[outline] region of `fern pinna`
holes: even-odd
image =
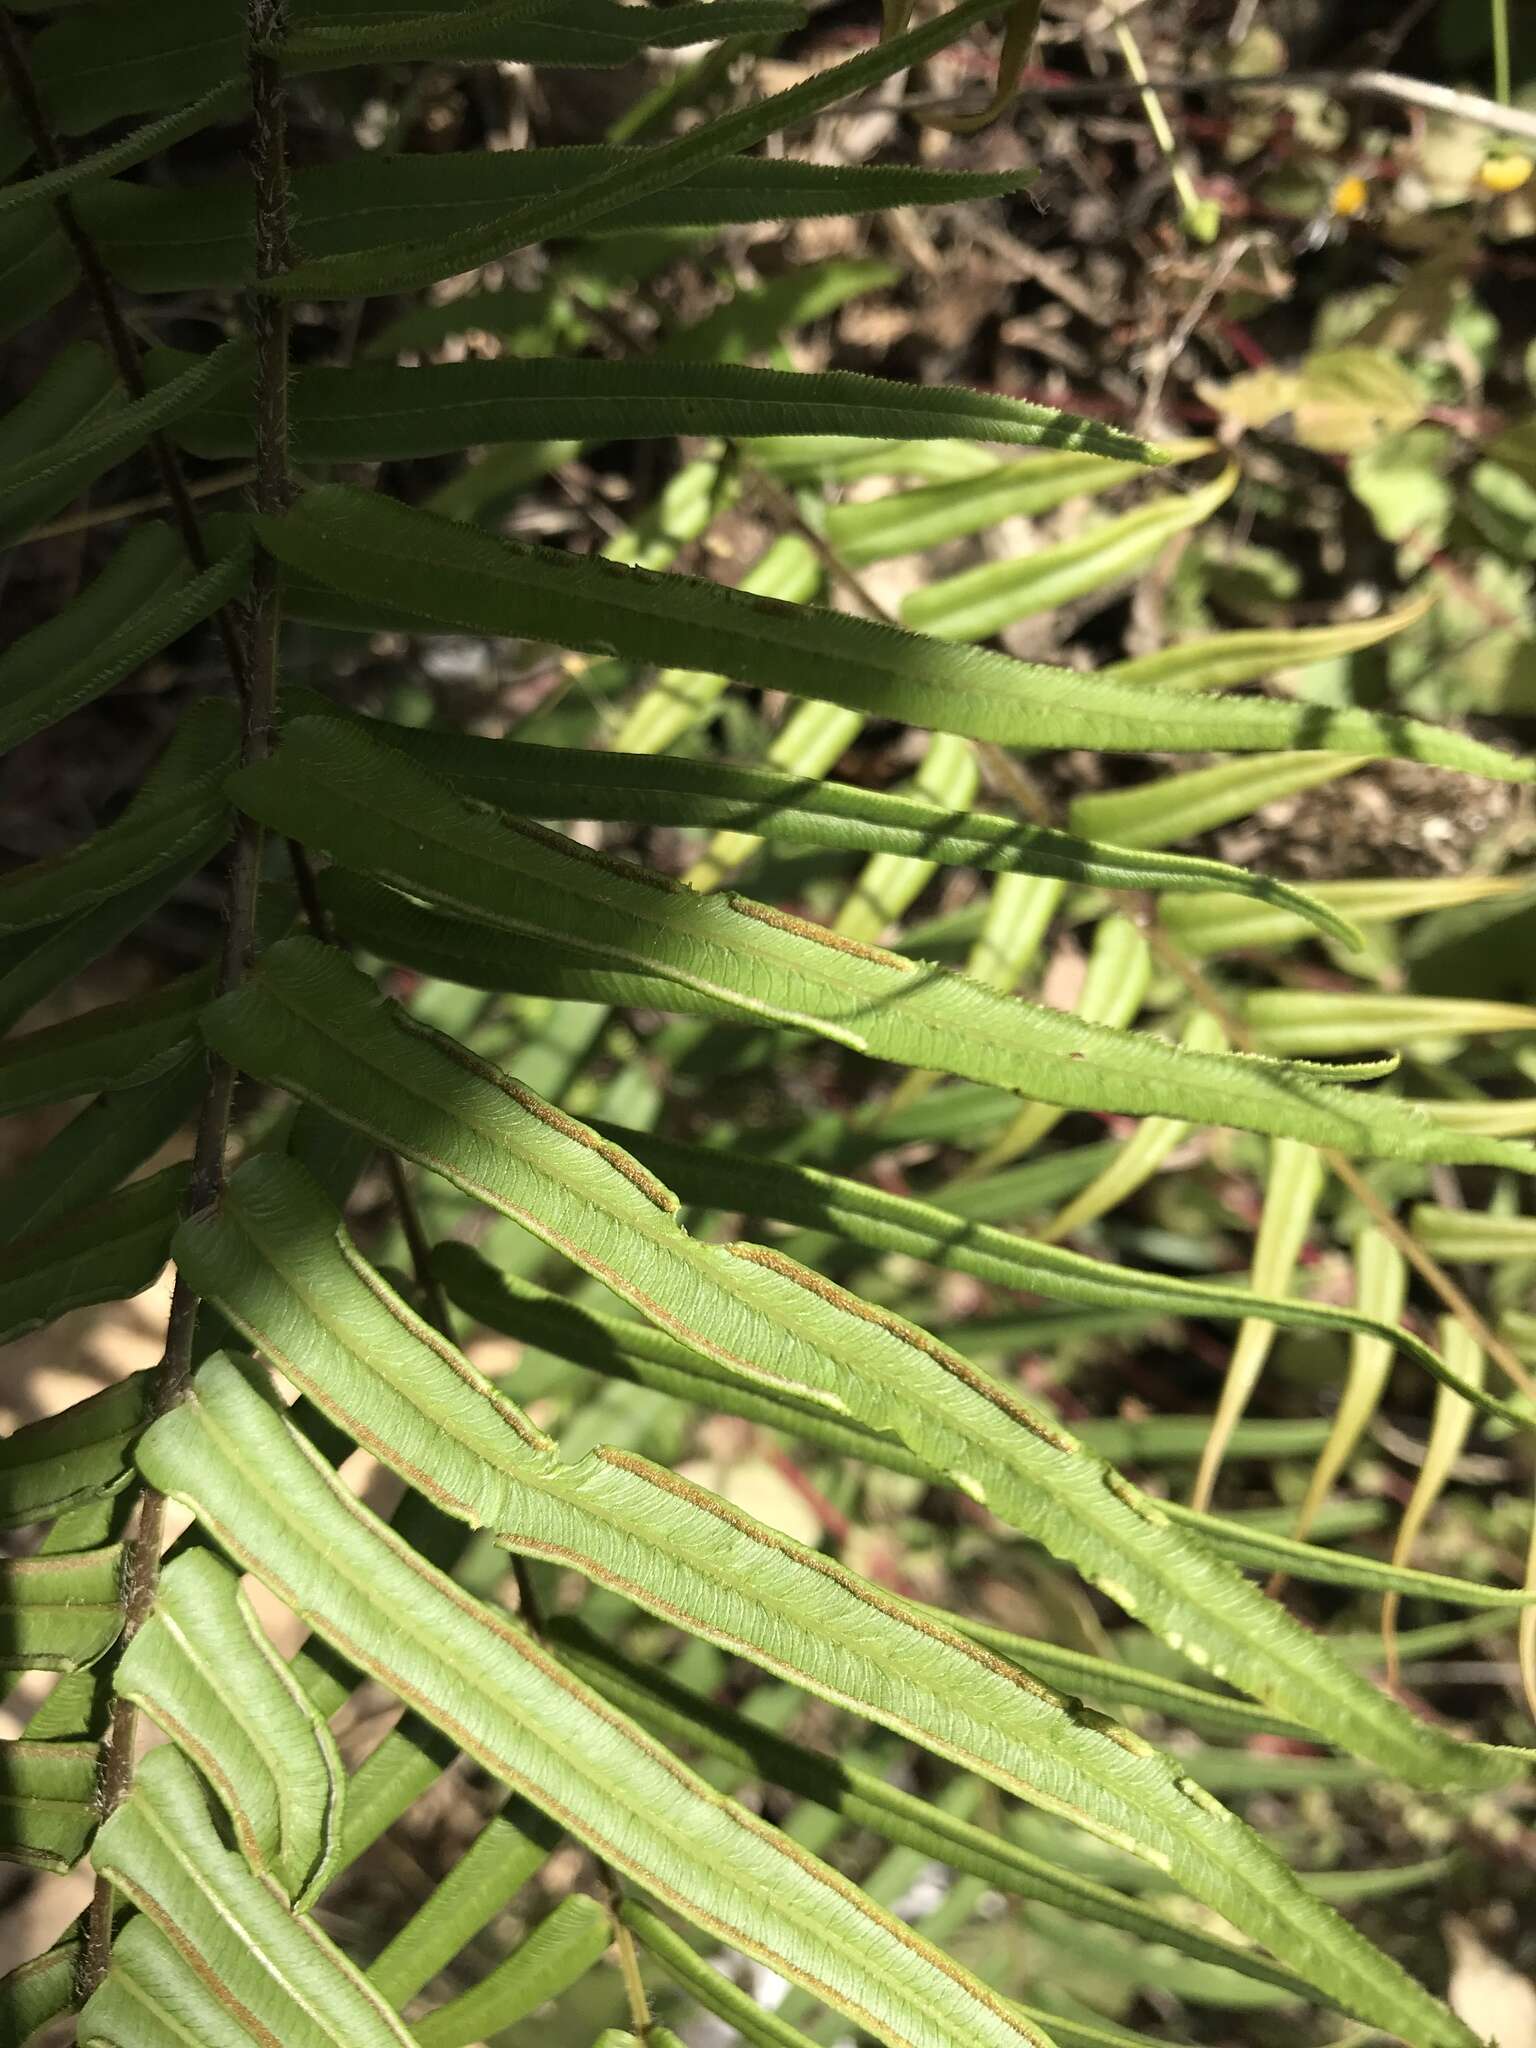
[[[1436,905],[1388,882],[1300,888],[1168,845],[1374,757],[1529,782],[1530,764],[1452,729],[1236,687],[1406,631],[1424,607],[1323,627],[1198,638],[1094,672],[1040,666],[976,644],[1032,614],[1132,576],[1235,489],[1203,441],[1150,445],[1112,427],[980,391],[786,366],[778,337],[893,279],[889,265],[833,259],[740,290],[694,326],[626,330],[631,293],[728,226],[1007,200],[1029,171],[824,163],[796,147],[813,122],[973,36],[998,0],[887,10],[884,38],[754,97],[750,58],[805,29],[797,0],[442,0],[424,9],[277,0],[28,5],[2,13],[5,325],[65,337],[0,428],[0,521],[11,546],[85,534],[85,586],[0,655],[0,740],[22,749],[164,657],[218,671],[212,689],[178,682],[171,740],[127,807],[74,847],[0,876],[0,1103],[13,1115],[74,1106],[0,1186],[7,1339],[176,1275],[162,1360],[14,1433],[0,1450],[6,1664],[23,1708],[1,1750],[3,1853],[41,1872],[95,1871],[80,1919],[0,1984],[3,2038],[113,2044],[676,2040],[704,2011],[758,2044],[866,2037],[902,2048],[1135,2045],[1085,1985],[1094,1972],[1240,2010],[1309,2006],[1426,2048],[1471,2048],[1473,2034],[1235,1811],[1279,1744],[1300,1775],[1367,1769],[1417,1793],[1498,1801],[1529,1761],[1416,1715],[1301,1617],[1315,1587],[1431,1604],[1442,1633],[1511,1625],[1526,1595],[1326,1541],[1330,1491],[1399,1364],[1439,1382],[1439,1486],[1470,1421],[1526,1429],[1516,1343],[1454,1319],[1438,1348],[1403,1326],[1402,1224],[1388,1208],[1361,1240],[1357,1310],[1292,1292],[1296,1258],[1330,1188],[1426,1194],[1436,1166],[1531,1172],[1528,1104],[1412,1101],[1374,1065],[1285,1057],[1533,1021],[1260,989],[1233,1013],[1204,974],[1221,950],[1323,944],[1347,971],[1362,930]],[[606,142],[518,149],[356,148],[368,79],[397,96],[489,64],[608,68],[705,42]],[[926,1603],[837,1528],[884,1484],[1004,1559],[1053,1561],[1101,1595],[1092,1651]],[[1270,1163],[1251,1286],[1069,1250],[1206,1129],[1248,1132]],[[1070,1433],[993,1366],[1012,1344],[1076,1343],[1183,1321],[1239,1331],[1218,1419],[1088,1417]],[[507,514],[583,446],[686,439],[686,457],[638,520],[591,553],[506,536]],[[360,1858],[441,1779],[475,1771],[480,1828],[379,1941],[334,1905]],[[366,662],[402,677],[441,637],[507,648],[548,680],[508,739],[424,717],[408,691],[355,687]],[[1140,500],[1026,556],[929,578],[893,617],[863,573],[1103,491]],[[212,874],[221,906],[211,958],[94,1008],[58,996]],[[802,1542],[675,1455],[699,1413],[733,1419],[827,1511]],[[1338,1423],[1244,1418],[1279,1329],[1351,1347]],[[1062,749],[1225,757],[1038,816],[1021,756]],[[739,1121],[740,1085],[817,1057],[878,1062],[859,1113]],[[1299,1527],[1210,1508],[1224,1454],[1285,1448],[1320,1459]],[[675,566],[717,520],[750,499],[776,532],[736,587]],[[827,779],[872,721],[927,734],[909,790]],[[1091,935],[1074,1010],[1019,997],[1058,914]],[[976,914],[885,948],[936,872],[974,870]],[[937,1331],[917,1267],[967,1276],[1002,1312]],[[918,1195],[862,1170],[885,1151],[943,1140],[959,1162]],[[517,1339],[524,1362],[502,1387],[459,1347],[472,1329]],[[1100,1142],[1038,1149],[1065,1114],[1141,1119]],[[1204,1457],[1193,1506],[1120,1475]],[[357,1447],[403,1484],[378,1513],[342,1470]],[[995,114],[1022,71],[1038,9],[1008,23]],[[657,867],[593,847],[598,825],[656,833]],[[360,1759],[343,1735],[384,1699],[389,1729]]]

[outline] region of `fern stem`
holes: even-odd
[[[284,0],[249,0],[250,68],[255,119],[252,168],[256,188],[258,279],[274,274],[287,260],[287,183],[283,89],[280,69],[270,52],[284,28]],[[251,323],[257,345],[255,493],[258,511],[276,512],[285,506],[289,492],[287,435],[288,327],[286,308],[261,292],[253,295]],[[231,664],[242,687],[242,763],[259,760],[271,751],[277,696],[280,596],[275,562],[259,551],[253,584],[249,649],[241,648],[232,620],[223,621],[238,654]],[[238,816],[227,876],[227,917],[218,976],[220,993],[239,985],[253,948],[262,859],[262,829],[243,813]],[[237,1075],[229,1062],[213,1056],[198,1120],[186,1213],[195,1214],[217,1202],[221,1190]],[[144,1488],[134,1537],[126,1549],[122,1585],[125,1646],[147,1619],[154,1603],[164,1542],[166,1500],[156,1489]],[[177,1274],[152,1406],[160,1414],[184,1399],[191,1377],[198,1303],[194,1290]],[[132,1788],[138,1709],[128,1699],[114,1699],[97,1788],[98,1817],[108,1819]],[[114,1900],[110,1881],[99,1877],[87,1912],[75,1988],[82,2003],[100,1986],[109,1968]],[[109,281],[102,271],[109,333],[115,317],[142,389],[142,371]]]

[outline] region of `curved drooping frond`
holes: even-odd
[[[1378,759],[1525,784],[1531,764],[1448,725],[1245,685],[1387,644],[1426,616],[1430,592],[1374,618],[1213,634],[1079,670],[974,644],[1056,607],[1114,595],[1234,501],[1239,466],[1013,395],[793,365],[783,339],[899,277],[898,265],[833,256],[743,285],[686,325],[643,288],[721,229],[1010,201],[1032,167],[822,161],[808,125],[948,49],[998,10],[965,0],[760,95],[730,63],[815,26],[792,0],[446,0],[416,14],[369,0],[173,0],[157,9],[29,3],[1,20],[0,261],[8,333],[80,294],[106,339],[65,345],[0,425],[0,541],[20,549],[83,536],[72,594],[0,652],[0,748],[67,747],[103,698],[165,708],[132,789],[0,876],[0,1110],[45,1120],[0,1184],[0,1335],[70,1350],[83,1313],[177,1275],[164,1357],[22,1425],[0,1445],[0,1666],[21,1688],[0,1756],[0,1854],[45,1874],[94,1869],[93,1905],[53,1948],[0,1981],[0,2037],[24,2044],[69,2013],[85,2045],[469,2043],[532,2025],[669,2048],[696,2007],[777,2048],[852,2027],[892,2048],[1146,2048],[1060,1962],[1081,1922],[1128,1991],[1247,2009],[1324,2006],[1421,2048],[1473,2048],[1469,2028],[1345,1916],[1355,1897],[1433,1881],[1433,1864],[1317,1884],[1242,1816],[1251,1793],[1369,1780],[1502,1798],[1530,1752],[1460,1739],[1375,1684],[1360,1645],[1289,1612],[1282,1580],[1450,1614],[1397,1638],[1404,1656],[1528,1617],[1534,1594],[1409,1553],[1474,1421],[1527,1429],[1530,1387],[1499,1334],[1405,1327],[1393,1214],[1358,1239],[1358,1308],[1309,1287],[1298,1263],[1357,1159],[1383,1163],[1382,1200],[1441,1194],[1429,1167],[1530,1174],[1529,1103],[1393,1071],[1444,1036],[1528,1029],[1523,1006],[1388,986],[1373,947],[1402,923],[1520,897],[1501,877],[1297,884],[1173,846]],[[622,68],[703,41],[701,118],[550,148],[352,148],[352,93],[404,66]],[[1188,1323],[1239,1329],[1219,1415],[1088,1414],[1068,1428],[991,1365],[1048,1342],[1068,1357]],[[1248,1289],[1162,1253],[1106,1259],[1104,1228],[1216,1131],[1273,1141]],[[504,533],[502,515],[585,448],[682,440],[688,460],[594,553]],[[443,634],[520,649],[514,736],[442,724],[356,678]],[[379,1931],[344,1907],[374,1845],[453,1772],[480,1800],[473,1840]],[[1390,1385],[1438,1380],[1429,1461],[1395,1546],[1377,1501],[1329,1498]],[[1025,1621],[882,1557],[891,1504],[916,1527],[962,1527],[969,1561],[1056,1589]],[[1246,1416],[1277,1331],[1353,1347],[1339,1416]],[[1058,824],[1035,814],[1025,757],[1044,750],[1237,756],[1082,795]],[[1004,560],[945,557],[889,611],[862,572],[1125,493]],[[1212,1506],[1221,1455],[1319,1459],[1299,1517]],[[1527,1222],[1419,1206],[1420,1258],[1525,1260]],[[1349,987],[1210,989],[1225,955],[1315,944]],[[857,1114],[761,1115],[864,1058],[881,1064]],[[1055,918],[1085,933],[1076,996],[1027,1001]],[[510,1394],[461,1347],[456,1317],[522,1347]],[[733,515],[764,528],[736,583],[698,572]],[[912,784],[877,788],[856,746],[897,725]],[[334,350],[292,350],[286,310],[340,302]],[[1005,1968],[969,1938],[997,1898],[1018,1946]],[[256,136],[251,172],[203,180],[236,122]],[[789,1987],[772,2013],[730,1974],[734,1954]],[[1020,76],[1034,23],[1019,8],[992,115]],[[286,107],[327,139],[289,172]],[[986,1292],[942,1317],[934,1271]],[[354,1451],[404,1490],[361,1496]],[[1203,1460],[1190,1507],[1167,1477]]]

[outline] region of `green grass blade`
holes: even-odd
[[[1132,462],[1111,462],[1071,452],[1047,454],[994,465],[982,474],[891,493],[873,500],[830,505],[825,516],[825,538],[843,563],[856,568],[925,550],[984,531],[1011,517],[1038,517],[1075,498],[1099,495],[1141,475],[1141,466]],[[1170,462],[1206,450],[1207,443],[1165,445],[1158,451]]]
[[[1291,1291],[1295,1270],[1315,1218],[1327,1178],[1324,1160],[1315,1148],[1282,1139],[1270,1146],[1261,1216],[1255,1244],[1250,1283],[1253,1293],[1281,1297]],[[1278,1326],[1266,1318],[1249,1316],[1240,1324],[1191,1494],[1192,1506],[1208,1509],[1232,1433],[1245,1412],[1272,1349]]]
[[[1436,596],[1432,589],[1394,612],[1369,619],[1303,629],[1248,629],[1195,639],[1112,665],[1106,672],[1118,681],[1166,689],[1195,690],[1228,688],[1281,672],[1341,658],[1381,643],[1420,622],[1432,607]]]
[[[933,581],[911,593],[900,607],[903,625],[951,641],[984,639],[1023,619],[1066,604],[1084,596],[1110,592],[1151,563],[1172,538],[1203,523],[1227,501],[1238,481],[1238,471],[1230,468],[1210,484],[1186,494],[1165,493],[1151,503],[1088,528],[1071,539]]]
[[[492,1816],[468,1850],[454,1864],[421,1907],[378,1956],[367,1971],[370,1983],[399,2010],[451,1961],[544,1864],[559,1838],[546,1821],[523,1801],[513,1801],[510,1812]]]

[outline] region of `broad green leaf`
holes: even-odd
[[[178,538],[163,524],[135,528],[85,592],[0,654],[0,748],[8,749],[90,702],[242,591],[249,572],[250,547],[242,541],[217,558],[201,574],[188,571]]]
[[[647,1670],[621,1655],[578,1621],[562,1617],[551,1625],[550,1637],[560,1656],[588,1683],[657,1734],[686,1743],[841,1815],[845,1820],[986,1881],[1005,1895],[1037,1899],[1106,1926],[1112,1926],[1306,1996],[1305,1986],[1256,1955],[1188,1929],[1116,1892],[947,1812],[943,1806],[902,1791],[858,1765],[812,1751],[715,1702],[689,1691],[663,1672]],[[950,1619],[935,1609],[922,1611],[942,1626]]]
[[[190,1223],[177,1243],[183,1268],[318,1404],[452,1513],[494,1529],[510,1547],[560,1559],[677,1622],[868,1715],[1157,1861],[1334,1996],[1352,2000],[1324,1957],[1329,1941],[1273,1868],[1258,1872],[1255,1841],[1239,1844],[1184,1792],[1171,1764],[1154,1770],[1152,1750],[1081,1724],[1065,1701],[967,1646],[961,1638],[661,1469],[620,1451],[598,1450],[575,1467],[423,1326],[336,1237],[336,1224],[290,1172],[267,1160],[232,1183],[222,1220]],[[424,1424],[435,1419],[441,1436],[428,1471],[419,1463]],[[1223,1871],[1213,1890],[1212,1859]]]
[[[1296,1269],[1327,1180],[1324,1161],[1315,1148],[1280,1138],[1269,1149],[1263,1204],[1250,1274],[1252,1291],[1269,1297],[1290,1293]],[[1246,1411],[1273,1345],[1278,1326],[1265,1318],[1249,1316],[1242,1321],[1222,1382],[1222,1389],[1192,1491],[1192,1506],[1208,1509],[1233,1429]]]
[[[438,906],[429,922],[442,927],[467,913],[490,934],[510,931],[604,975],[639,976],[675,1008],[684,996],[702,999],[706,1012],[809,1030],[872,1055],[989,1081],[1056,1106],[1122,1109],[1236,1123],[1370,1154],[1491,1161],[1531,1171],[1536,1157],[1518,1145],[1456,1134],[1383,1098],[1349,1093],[1323,1078],[1251,1058],[1201,1054],[1005,997],[950,974],[845,938],[735,895],[703,897],[659,874],[591,852],[542,828],[477,812],[397,754],[341,722],[298,721],[272,761],[239,772],[230,785],[241,805],[268,825]],[[493,949],[515,974],[519,958],[498,939]],[[449,978],[475,982],[468,966],[451,970]]]
[[[1313,885],[1312,895],[1338,915],[1364,927],[1393,923],[1437,910],[1518,895],[1525,885],[1515,877],[1476,876],[1330,882]],[[1160,908],[1162,920],[1183,951],[1204,957],[1223,952],[1250,949],[1272,952],[1288,949],[1311,935],[1309,924],[1291,909],[1216,896],[1196,904],[1170,903]]]
[[[1095,524],[1068,540],[930,582],[910,594],[901,605],[902,624],[947,640],[980,640],[1016,622],[1090,594],[1107,593],[1155,559],[1170,539],[1203,523],[1227,500],[1238,482],[1238,470],[1229,467],[1211,484],[1183,495],[1170,493],[1115,519]]]
[[[303,221],[303,249],[313,259],[374,268],[440,225],[451,235],[492,233],[496,223],[599,178],[624,188],[621,202],[589,231],[624,238],[666,230],[877,212],[893,206],[953,204],[1015,193],[1031,180],[1027,171],[957,172],[902,165],[831,167],[785,159],[727,157],[664,189],[647,193],[637,173],[652,151],[581,146],[521,151],[400,154],[380,151],[294,172],[293,211]],[[80,188],[75,205],[115,276],[142,292],[241,287],[254,282],[253,200],[248,180],[175,190],[117,181]]]
[[[251,360],[247,342],[239,339],[227,342],[142,399],[119,399],[115,405],[98,399],[83,420],[71,416],[67,430],[22,454],[14,454],[0,437],[0,539],[15,539],[73,497],[80,489],[146,443],[153,434],[193,410],[245,370]],[[25,413],[24,431],[30,441],[44,410],[36,393],[12,418]]]
[[[73,1868],[85,1850],[96,1823],[97,1744],[88,1742],[57,1742],[6,1739],[0,1742],[0,1860],[62,1874]]]
[[[118,1587],[123,1548],[115,1543],[95,1550],[0,1561],[0,1669],[68,1672],[88,1668],[110,1648],[123,1626]]]
[[[150,1386],[146,1374],[137,1373],[59,1412],[27,1423],[0,1442],[0,1527],[50,1522],[74,1508],[119,1491],[131,1478],[131,1447],[147,1417]]]
[[[92,1102],[34,1155],[0,1181],[0,1245],[24,1233],[30,1235],[103,1198],[154,1155],[192,1119],[204,1086],[204,1066],[195,1049],[188,1049],[181,1063],[154,1080]]]
[[[1135,462],[1112,462],[1077,453],[1052,453],[995,465],[978,475],[897,492],[873,500],[829,506],[825,519],[825,538],[843,563],[856,568],[930,548],[991,528],[1009,517],[1037,517],[1074,498],[1099,495],[1143,473]],[[1179,461],[1207,451],[1209,443],[1193,442],[1160,446],[1158,453],[1167,461]]]
[[[198,703],[180,719],[165,753],[119,819],[64,854],[10,869],[0,876],[0,936],[8,936],[84,910],[167,869],[182,872],[211,858],[227,836],[228,809],[223,786],[239,757],[239,721],[232,705],[212,699]]]
[[[113,142],[47,172],[0,185],[0,215],[21,206],[43,202],[52,203],[87,180],[105,178],[157,156],[177,142],[241,110],[248,94],[244,79],[230,77],[213,82],[186,105],[143,124]]]
[[[1074,798],[1069,809],[1071,828],[1084,834],[1111,838],[1119,844],[1140,847],[1163,847],[1249,815],[1281,797],[1339,779],[1362,765],[1367,756],[1311,752],[1290,752],[1239,759],[1175,775],[1159,776],[1130,788]]]
[[[413,2023],[412,2032],[421,2048],[467,2048],[517,2023],[566,1990],[600,1959],[613,1940],[613,1924],[606,1909],[588,1894],[571,1893],[517,1947],[473,1987]]]
[[[139,1760],[131,1795],[100,1828],[91,1857],[96,1869],[145,1916],[189,1964],[222,2016],[222,2026],[232,2040],[263,2039],[293,2048],[374,2048],[411,2042],[412,2036],[313,1920],[291,1912],[275,1891],[248,1867],[242,1854],[223,1845],[199,1778],[177,1748],[165,1744]],[[88,2007],[81,2020],[81,2041],[114,2036],[92,2031],[110,2023],[101,2011]]]
[[[333,1869],[339,1834],[343,1773],[333,1737],[267,1639],[233,1573],[207,1551],[193,1549],[168,1564],[157,1589],[154,1611],[129,1644],[118,1667],[114,1691],[145,1710],[202,1769],[227,1810],[236,1844],[250,1870],[271,1880],[301,1913],[319,1897]]]
[[[1296,438],[1305,446],[1327,452],[1354,453],[1371,447],[1388,435],[1404,431],[1422,417],[1428,403],[1427,390],[1414,373],[1387,351],[1362,346],[1314,352],[1303,363],[1294,402]]]
[[[1393,1365],[1393,1346],[1378,1336],[1357,1331],[1351,1338],[1348,1370],[1328,1442],[1315,1463],[1293,1532],[1298,1541],[1306,1537],[1344,1466],[1348,1463],[1377,1410]],[[1402,1314],[1407,1288],[1407,1264],[1394,1239],[1371,1224],[1362,1230],[1355,1246],[1356,1304],[1362,1314],[1379,1323],[1396,1324]]]
[[[918,790],[888,794],[773,768],[743,768],[717,761],[537,746],[371,720],[364,729],[473,798],[516,816],[549,819],[582,818],[729,830],[747,829],[768,840],[889,854],[998,871],[1050,875],[1087,886],[1179,892],[1185,889],[1249,892],[1306,926],[1313,899],[1263,876],[1186,856],[1132,853],[961,805],[935,803]],[[1351,928],[1326,912],[1317,922],[1347,942]],[[296,698],[294,709],[331,711],[317,696]]]
[[[150,1286],[164,1265],[174,1224],[187,1186],[188,1168],[174,1164],[38,1231],[16,1238],[6,1248],[7,1273],[0,1280],[0,1343],[49,1324],[69,1309],[132,1296]]]
[[[1536,1029],[1536,1007],[1480,999],[1383,994],[1376,991],[1277,989],[1256,992],[1244,999],[1242,1015],[1261,1049],[1280,1056],[1354,1054],[1389,1045],[1403,1047],[1450,1037]]]
[[[441,232],[438,239],[397,244],[380,253],[352,259],[300,262],[276,287],[287,297],[345,297],[410,289],[505,257],[516,249],[605,222],[611,231],[618,213],[639,198],[674,189],[695,173],[706,173],[738,151],[793,128],[821,111],[956,42],[969,26],[989,13],[992,0],[958,0],[941,16],[908,33],[815,74],[788,89],[730,111],[643,152],[626,152],[626,160],[565,185],[548,199],[528,201],[487,226]],[[841,214],[858,209],[858,197],[837,170],[823,170],[822,177],[840,191],[832,210]]]
[[[460,452],[467,444],[572,437],[587,440],[755,435],[793,423],[801,433],[938,436],[1021,445],[1065,446],[1126,455],[1143,447],[1118,431],[1052,408],[948,385],[917,385],[845,371],[810,373],[687,360],[577,361],[538,358],[397,366],[377,363],[299,371],[294,380],[289,412],[295,458],[306,463],[393,460]],[[178,427],[176,439],[205,458],[245,454],[253,448],[253,413],[245,390],[202,406]],[[169,352],[150,363],[161,375],[177,374],[184,357]]]
[[[1002,1516],[1078,1565],[1151,1626],[1200,1640],[1214,1672],[1348,1745],[1398,1757],[1403,1774],[1505,1773],[1507,1765],[1431,1735],[1335,1669],[1321,1646],[1203,1549],[1175,1535],[1158,1509],[958,1355],[757,1246],[726,1248],[692,1239],[676,1221],[676,1197],[631,1159],[448,1041],[393,1021],[366,979],[319,947],[279,948],[253,983],[209,1012],[209,1034],[231,1061],[359,1124],[391,1149],[422,1161],[582,1263],[651,1319],[719,1362],[893,1434]],[[1071,1255],[1052,1250],[1041,1261],[1071,1263]]]
[[[1151,654],[1113,664],[1102,672],[1116,680],[1170,689],[1196,690],[1225,688],[1328,660],[1335,660],[1379,643],[1420,622],[1435,603],[1437,594],[1432,588],[1396,612],[1374,618],[1315,628],[1238,630],[1183,642]]]
[[[1450,1209],[1431,1204],[1417,1204],[1412,1211],[1412,1233],[1432,1254],[1457,1262],[1494,1262],[1536,1258],[1536,1217]]]
[[[261,522],[262,539],[282,560],[355,598],[406,606],[439,627],[543,639],[578,650],[690,665],[877,715],[1009,744],[1040,748],[1086,745],[1108,750],[1224,747],[1241,752],[1290,745],[1355,754],[1402,755],[1522,782],[1536,777],[1536,767],[1455,733],[1396,718],[1260,699],[1186,699],[942,643],[853,615],[752,597],[700,579],[665,576],[493,538],[339,485],[309,492],[284,518]]]
[[[829,1998],[839,2010],[889,2043],[943,2048],[1013,2048],[1036,2039],[981,1986],[777,1831],[711,1789],[563,1670],[526,1632],[469,1596],[400,1542],[306,1447],[232,1364],[219,1357],[200,1369],[190,1401],[159,1420],[140,1445],[140,1461],[150,1482],[187,1504],[235,1561],[273,1586],[358,1668],[413,1705],[481,1766],[543,1807],[620,1872],[713,1935]],[[1463,2048],[1463,2030],[1450,2026],[1444,2038]]]
[[[149,1081],[182,1063],[196,1044],[196,1014],[212,990],[212,975],[200,973],[181,978],[151,995],[97,1008],[67,1022],[37,1029],[0,1043],[0,1115]]]

